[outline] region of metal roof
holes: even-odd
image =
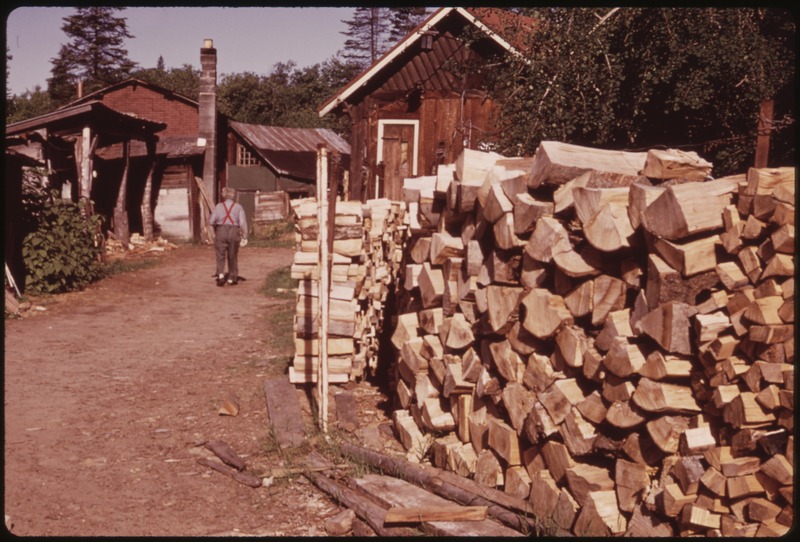
[[[350,154],[350,146],[346,141],[330,129],[322,128],[292,128],[250,124],[232,121],[229,126],[238,134],[255,148],[273,151],[308,151],[316,153],[318,146],[323,143],[331,150],[335,150],[342,154]]]
[[[316,155],[318,146],[324,143],[330,151],[339,153],[343,157],[343,161],[349,161],[350,147],[346,141],[330,129],[322,128],[291,128],[249,124],[237,122],[229,122],[230,128],[244,141],[279,175],[309,180],[316,179]]]

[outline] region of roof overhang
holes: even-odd
[[[107,144],[116,141],[135,139],[145,140],[156,138],[155,133],[166,128],[166,124],[145,119],[116,111],[98,101],[94,101],[58,110],[36,117],[15,123],[6,126],[6,138],[25,138],[29,133],[46,131],[48,135],[64,138],[80,134],[84,127],[92,127],[99,133],[103,134]]]

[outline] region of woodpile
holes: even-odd
[[[377,366],[378,334],[383,327],[385,307],[400,267],[405,229],[405,203],[376,198],[365,202],[337,201],[333,225],[330,273],[329,313],[327,348],[328,382],[339,383],[359,379]],[[295,324],[295,355],[289,371],[290,383],[316,382],[319,362],[319,344],[318,329],[320,272],[318,206],[315,197],[291,201],[296,233],[296,251],[290,276],[298,281]]]
[[[395,429],[411,460],[427,457],[437,466],[528,501],[549,532],[567,531],[579,536],[780,536],[793,525],[794,252],[794,169],[751,169],[745,174],[712,180],[710,164],[695,154],[669,149],[630,154],[544,141],[532,158],[512,158],[466,149],[456,163],[439,167],[437,175],[406,180],[408,234],[398,281],[397,314],[392,315],[391,341],[397,352]],[[398,262],[399,237],[393,237],[385,261]]]

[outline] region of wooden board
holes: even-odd
[[[264,387],[269,417],[269,423],[273,429],[279,446],[283,449],[302,445],[306,439],[304,420],[302,412],[295,388],[285,378],[264,381]]]
[[[369,474],[352,481],[359,490],[370,495],[381,504],[388,508],[400,507],[405,508],[409,507],[435,509],[439,507],[453,507],[452,502],[427,491],[403,480],[387,476]],[[436,536],[485,536],[489,537],[524,536],[518,532],[490,519],[475,521],[436,521],[424,522],[422,528]]]

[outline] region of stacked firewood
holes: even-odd
[[[711,165],[696,154],[667,149],[636,153],[601,150],[544,141],[532,158],[507,158],[493,153],[465,150],[456,164],[441,166],[436,176],[405,180],[405,194],[409,207],[409,233],[392,341],[397,352],[395,429],[410,458],[430,456],[433,463],[530,501],[534,514],[553,531],[585,535],[672,536],[676,535],[773,536],[786,533],[793,522],[794,246],[794,169],[750,169],[746,174],[712,180]]]
[[[400,264],[404,232],[405,204],[377,198],[366,202],[340,201],[336,202],[331,257],[327,352],[328,382],[340,383],[360,379],[367,370],[374,370],[377,364],[378,332],[383,326],[384,308]],[[315,198],[304,198],[291,202],[296,233],[296,250],[290,276],[298,281],[295,323],[295,355],[289,371],[290,383],[316,382],[319,360],[319,291],[320,281],[318,204]]]

